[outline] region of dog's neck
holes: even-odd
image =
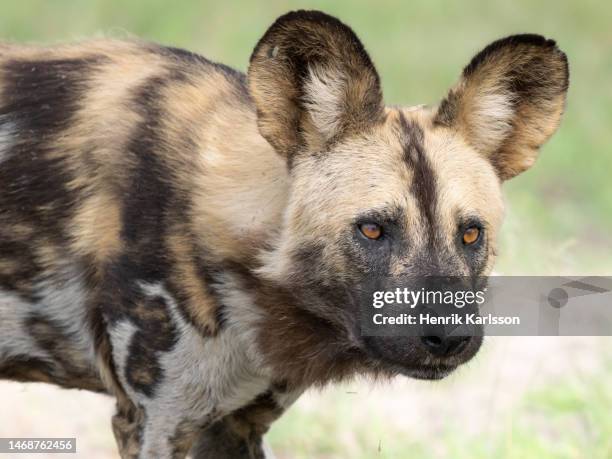
[[[289,174],[286,162],[259,133],[254,108],[243,101],[229,101],[218,108],[219,116],[210,117],[216,121],[203,127],[202,140],[199,146],[201,162],[195,193],[192,219],[193,233],[199,235],[203,245],[214,254],[214,258],[242,262],[253,261],[260,249],[271,246],[280,231],[289,193]]]

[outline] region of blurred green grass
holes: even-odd
[[[18,2],[4,2],[0,17],[0,38],[48,43],[104,35],[119,36],[136,35],[148,39],[191,49],[244,71],[253,45],[276,16],[293,8],[316,8],[337,15],[353,27],[365,43],[381,74],[387,102],[397,104],[435,103],[443,96],[473,54],[492,40],[512,33],[535,32],[554,38],[569,56],[571,79],[567,112],[559,132],[545,148],[535,168],[505,185],[510,206],[502,237],[498,270],[507,274],[612,274],[612,186],[609,181],[612,163],[612,30],[608,24],[612,14],[612,2],[590,0],[494,1],[481,0],[445,3],[437,0],[363,2],[347,0],[329,1],[270,1],[266,2],[189,0],[178,1],[152,0],[145,2],[114,0],[25,0]]]
[[[442,458],[465,459],[609,459],[612,455],[612,419],[610,412],[612,397],[609,382],[612,377],[612,361],[597,372],[586,377],[574,374],[555,383],[551,383],[530,392],[502,419],[494,419],[486,432],[467,434],[460,418],[448,419],[445,427],[439,435],[419,435],[373,413],[368,416],[367,423],[355,423],[350,413],[355,407],[355,398],[336,392],[333,409],[315,412],[295,410],[278,421],[272,428],[269,439],[280,459],[406,459],[427,459]],[[424,413],[424,422],[428,421],[426,416],[442,415],[435,413]]]

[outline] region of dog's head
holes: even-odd
[[[563,112],[568,84],[567,58],[552,41],[536,35],[516,35],[494,42],[477,54],[465,68],[458,82],[438,106],[405,108],[384,106],[379,75],[354,31],[336,19],[322,13],[300,11],[281,16],[269,29],[253,51],[248,75],[250,91],[256,107],[260,132],[287,162],[291,179],[289,204],[278,244],[265,255],[261,274],[291,292],[302,307],[325,323],[350,331],[336,336],[336,344],[351,341],[369,355],[413,376],[439,378],[474,355],[480,346],[481,338],[423,340],[416,338],[367,338],[353,336],[357,314],[349,295],[380,278],[391,288],[399,278],[437,276],[486,277],[494,264],[497,234],[503,217],[502,183],[529,168],[537,158],[539,147],[555,132]]]

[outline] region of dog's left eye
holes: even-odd
[[[472,245],[476,243],[480,238],[481,233],[481,229],[476,226],[472,226],[464,230],[463,234],[462,239],[464,245]]]
[[[377,224],[373,223],[364,223],[359,225],[359,229],[362,234],[367,238],[372,240],[376,240],[381,237],[383,232],[381,226]]]

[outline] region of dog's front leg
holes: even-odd
[[[122,406],[118,402],[116,414],[112,417],[112,428],[121,459],[137,459],[140,457],[142,436],[141,436],[144,420],[144,414],[143,410],[137,408],[132,405],[126,406]]]
[[[199,423],[187,420],[183,420],[177,424],[162,416],[153,416],[144,409],[133,406],[122,406],[118,404],[117,411],[112,420],[112,426],[121,459],[181,459],[185,458],[197,435],[203,430]],[[214,459],[218,456],[208,456]],[[176,424],[175,428],[168,427]]]
[[[265,454],[262,442],[263,442],[262,436],[254,432],[250,426],[243,424],[230,416],[228,416],[200,433],[192,449],[191,454],[192,459],[269,459],[272,457]]]
[[[248,405],[232,413],[201,432],[197,438],[191,451],[191,458],[198,459],[274,459],[274,455],[264,442],[263,437],[270,427],[301,394],[302,390],[288,390],[279,386],[261,395]]]

